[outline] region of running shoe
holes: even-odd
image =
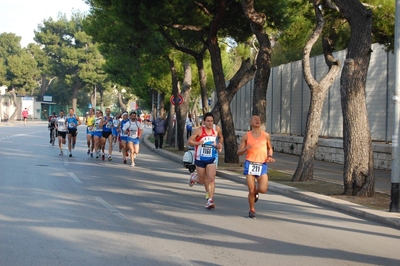
[[[124,164],[127,164],[127,160],[125,158],[123,161]]]
[[[136,165],[133,163],[132,162],[131,167],[134,167]]]
[[[61,149],[59,155],[63,155],[63,151]]]
[[[104,162],[105,158],[105,154],[102,154],[102,159]]]
[[[209,209],[214,209],[215,207],[215,205],[212,199],[208,199],[207,204],[205,206],[206,209],[211,210]]]
[[[90,152],[90,149],[88,149],[87,153],[89,156]]]
[[[255,211],[249,211],[248,218],[255,219],[256,218],[256,214]]]
[[[111,161],[112,159],[111,155],[108,156],[108,161]]]
[[[194,187],[193,186],[195,183],[195,179],[197,174],[198,173],[195,172],[191,173],[191,174],[189,178],[189,181],[188,182],[190,187]]]
[[[91,158],[93,158],[93,153],[90,153]]]
[[[72,157],[72,154],[70,152],[69,157]]]

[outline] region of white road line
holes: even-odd
[[[96,200],[100,203],[108,210],[117,216],[122,219],[127,219],[127,217],[125,216],[116,209],[113,207],[108,203],[100,197],[95,197]]]
[[[76,183],[84,183],[77,177],[76,177],[74,173],[70,172],[67,173],[72,177],[70,178],[73,178]]]

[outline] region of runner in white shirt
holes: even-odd
[[[55,126],[58,133],[58,140],[60,152],[59,155],[63,155],[62,144],[66,144],[66,137],[68,130],[67,124],[67,120],[65,116],[64,117],[64,112],[62,109],[59,114],[59,117],[57,118]]]
[[[125,123],[122,129],[127,136],[127,147],[130,151],[131,162],[132,160],[131,166],[134,167],[135,165],[134,160],[139,152],[140,137],[143,131],[143,126],[141,122],[137,121],[137,116],[136,112],[131,112],[129,121]]]

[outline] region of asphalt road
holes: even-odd
[[[241,184],[218,178],[215,199],[216,209],[211,211],[205,210],[204,188],[200,186],[188,187],[188,171],[180,164],[159,156],[142,145],[134,168],[123,164],[121,155],[117,150],[111,162],[93,159],[87,156],[83,125],[79,128],[78,142],[72,158],[58,155],[58,148],[50,146],[47,128],[43,122],[29,125],[0,126],[0,265],[400,265],[400,231],[369,221],[320,206],[293,199],[271,192],[261,196],[256,206],[257,216],[255,220],[246,218],[248,209],[246,188]]]

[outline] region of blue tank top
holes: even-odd
[[[113,118],[110,116],[108,119],[107,116],[104,116],[104,119],[103,132],[111,132],[113,127]]]
[[[68,116],[67,119],[68,130],[69,129],[76,129],[78,124],[78,121],[75,115],[72,117]]]

